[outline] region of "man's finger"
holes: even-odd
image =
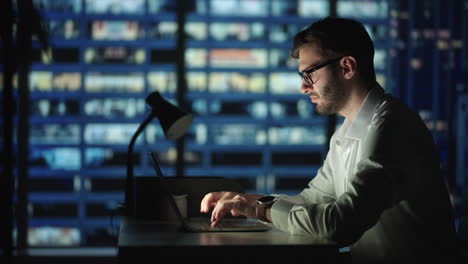
[[[208,213],[211,207],[214,207],[216,204],[217,200],[219,200],[220,193],[210,193],[206,195],[205,195],[201,202],[200,207],[200,212]]]
[[[227,200],[220,200],[216,205],[212,213],[211,218],[211,222],[218,222],[223,218],[226,213],[230,211],[229,207],[226,201]]]
[[[219,223],[224,217],[224,212],[220,211],[221,212],[217,212],[216,217],[213,217],[212,215],[211,225],[212,227],[216,227]]]

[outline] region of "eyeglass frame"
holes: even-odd
[[[316,80],[315,83],[309,75],[310,74],[328,65],[338,61],[342,59],[342,58],[346,56],[341,56],[336,58],[335,58],[327,61],[318,65],[314,66],[303,71],[298,73],[302,80],[304,80],[307,84],[312,85],[316,83]]]

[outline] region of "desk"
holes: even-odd
[[[291,235],[275,229],[265,232],[229,232],[207,233],[194,233],[181,231],[178,224],[165,221],[139,220],[129,217],[122,217],[118,243],[118,253],[119,263],[145,263],[144,259],[149,263],[156,263],[163,260],[169,263],[178,263],[185,260],[194,261],[208,261],[212,262],[248,264],[254,261],[262,261],[259,263],[287,263],[299,261],[303,263],[307,260],[321,259],[321,263],[335,263],[338,256],[338,246],[328,241],[318,239],[311,236]]]

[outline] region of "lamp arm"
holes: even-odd
[[[134,145],[138,137],[145,128],[156,116],[152,111],[140,125],[132,137],[130,143],[128,147],[127,158],[127,170],[125,186],[125,212],[127,216],[134,216],[134,199],[135,201],[134,192],[134,188],[133,153]]]

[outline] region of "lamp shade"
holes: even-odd
[[[167,139],[176,139],[185,134],[191,124],[193,119],[193,115],[183,111],[179,108],[169,102],[162,97],[159,92],[152,92],[146,99],[146,103],[152,108],[152,112],[158,119],[164,132]]]

